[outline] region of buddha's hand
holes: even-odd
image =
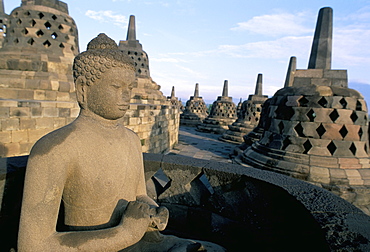
[[[138,235],[143,235],[146,231],[151,222],[150,213],[150,208],[148,204],[142,202],[136,201],[132,201],[130,202],[129,202],[124,212],[122,220],[122,225],[126,227],[130,227],[137,232]]]
[[[152,227],[156,227],[159,231],[163,231],[166,227],[168,222],[169,214],[169,212],[167,208],[165,207],[157,207],[155,208],[151,208],[150,211],[150,215],[151,221],[152,221],[150,226]]]

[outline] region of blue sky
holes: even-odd
[[[199,83],[201,96],[209,103],[215,100],[221,93],[224,80],[229,81],[229,94],[236,102],[241,98],[245,99],[253,92],[258,72],[263,74],[264,94],[271,96],[283,86],[290,56],[297,56],[297,69],[307,69],[309,54],[318,12],[321,7],[330,6],[334,11],[334,24],[332,69],[348,69],[349,86],[361,92],[369,103],[370,95],[370,0],[313,0],[307,1],[279,0],[262,0],[256,1],[234,0],[223,1],[211,0],[107,0],[103,1],[91,0],[65,0],[69,7],[70,14],[76,22],[79,32],[80,50],[84,51],[88,42],[100,33],[104,32],[117,42],[126,38],[129,15],[136,15],[137,38],[149,56],[151,76],[161,87],[161,91],[167,96],[171,93],[171,86],[175,86],[177,96],[185,101],[193,94],[195,83]],[[4,0],[6,14],[20,5],[21,0]]]

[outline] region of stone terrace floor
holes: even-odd
[[[237,145],[225,142],[218,140],[221,135],[196,131],[196,127],[180,126],[179,133],[179,143],[166,155],[178,155],[196,158],[198,159],[211,160],[220,162],[233,163],[229,156],[231,152]]]

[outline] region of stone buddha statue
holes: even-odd
[[[137,135],[123,126],[122,118],[129,107],[130,91],[136,80],[134,67],[130,58],[119,50],[115,42],[103,33],[88,44],[88,49],[75,57],[73,68],[77,97],[81,110],[76,120],[70,124],[52,132],[40,139],[32,149],[27,166],[18,241],[18,251],[225,251],[220,246],[210,243],[190,240],[159,234],[166,226],[168,218],[168,210],[157,205],[146,193],[141,146]]]

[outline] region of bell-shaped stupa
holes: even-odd
[[[261,139],[245,150],[239,157],[242,162],[254,167],[278,172],[302,179],[323,187],[342,197],[370,214],[370,177],[368,123],[368,110],[363,96],[355,90],[348,88],[347,70],[331,70],[332,26],[332,9],[327,7],[320,10],[311,52],[308,70],[297,70],[295,57],[291,58],[284,88],[277,91],[270,101],[269,107],[265,107],[267,116],[264,123],[264,131]]]
[[[259,121],[263,103],[267,100],[267,96],[262,94],[262,74],[258,74],[257,79],[255,91],[254,95],[249,95],[248,100],[243,102],[239,114],[238,118],[235,122],[228,126],[229,129],[225,132],[223,134],[220,140],[234,143],[238,144],[243,143],[243,136],[247,134],[253,130],[257,126]]]
[[[232,97],[228,97],[228,81],[225,79],[223,89],[222,96],[219,96],[216,101],[214,101],[209,115],[202,123],[197,126],[198,131],[217,133],[215,134],[221,134],[227,129],[229,125],[233,123],[237,117],[236,116],[236,108],[235,104],[232,100]]]
[[[207,107],[202,97],[199,96],[199,85],[197,82],[195,86],[194,96],[191,96],[189,100],[186,103],[185,108],[183,112],[180,116],[180,124],[183,125],[191,126],[195,126],[201,123],[207,116]]]

